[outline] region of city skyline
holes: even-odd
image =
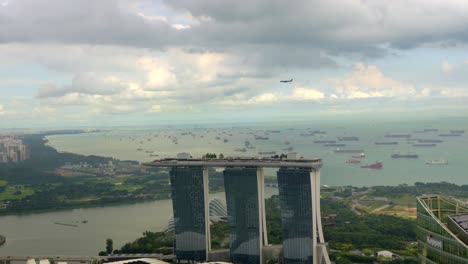
[[[222,5],[207,0],[194,3],[181,0],[175,1],[104,1],[94,2],[3,0],[0,4],[0,92],[0,116],[3,127],[115,126],[123,123],[135,125],[166,122],[179,123],[187,122],[279,120],[318,118],[337,118],[370,117],[376,113],[383,116],[413,115],[466,116],[468,55],[465,35],[468,4],[462,1],[361,1],[298,1],[293,4],[286,4],[280,1],[257,1],[253,3],[233,1],[227,1]],[[292,83],[279,83],[292,78]]]

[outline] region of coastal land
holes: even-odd
[[[91,155],[87,156],[70,153],[62,153],[47,145],[46,136],[59,134],[82,133],[86,132],[73,130],[74,131],[56,131],[20,136],[24,143],[29,146],[31,154],[30,159],[16,163],[0,163],[0,215],[23,213],[38,211],[43,211],[122,204],[166,199],[170,198],[169,173],[167,169],[143,167],[137,161],[121,160],[108,157],[103,157]],[[210,172],[211,192],[222,190],[222,174],[212,169]]]

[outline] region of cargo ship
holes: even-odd
[[[344,136],[342,137],[338,137],[338,140],[341,141],[359,141],[359,138],[354,136]]]
[[[361,153],[358,155],[353,155],[352,158],[362,158],[366,157],[365,153]]]
[[[429,160],[431,161],[426,161],[426,164],[433,165],[446,165],[448,164],[448,160]]]
[[[419,139],[421,140],[417,140],[421,143],[442,143],[443,141],[444,140],[430,139]]]
[[[235,151],[238,152],[246,152],[246,148],[236,148]]]
[[[418,155],[416,154],[393,154],[392,153],[391,158],[418,158]]]
[[[411,146],[416,147],[434,147],[437,145],[434,143],[417,143],[419,144],[414,144]]]
[[[326,134],[326,132],[325,131],[315,130],[316,131],[312,131],[312,133],[317,134]]]
[[[347,163],[361,163],[361,160],[359,159],[350,159],[345,162]]]
[[[451,133],[449,134],[439,134],[440,137],[452,137],[461,136],[461,134],[459,133]]]
[[[256,135],[255,138],[255,140],[268,140],[269,138],[268,137],[264,137]]]
[[[325,143],[323,144],[332,144],[337,142],[334,140],[316,140],[312,142],[314,143],[318,144],[317,143],[321,144]]]
[[[342,149],[338,148],[333,152],[338,153],[363,153],[364,151],[365,150],[359,149]]]
[[[368,165],[361,166],[361,168],[377,169],[382,169],[383,167],[383,163],[381,162],[376,162],[376,163]]]
[[[461,134],[465,133],[465,130],[450,130],[450,133],[455,134]]]
[[[388,134],[384,136],[387,138],[409,138],[412,136],[409,134]]]
[[[393,141],[391,142],[376,142],[373,144],[378,145],[396,145],[399,143],[394,141]]]
[[[278,154],[274,151],[269,151],[271,152],[258,152],[259,155],[274,155]]]
[[[338,143],[328,143],[323,145],[326,147],[342,147],[346,146],[346,144]]]

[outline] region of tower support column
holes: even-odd
[[[321,209],[320,202],[320,170],[315,170],[310,173],[311,177],[311,192],[312,196],[313,226],[313,250],[314,254],[313,261],[314,264],[318,264],[322,263],[322,259],[326,264],[331,264],[329,257],[327,249],[327,243],[325,242],[322,225]]]
[[[203,167],[203,185],[204,193],[205,223],[206,246],[206,254],[207,254],[206,258],[208,261],[208,257],[210,250],[211,252],[211,239],[210,224],[209,193],[209,182],[208,167]]]
[[[258,167],[257,170],[257,174],[259,190],[259,208],[261,216],[260,218],[262,222],[261,224],[262,230],[261,230],[263,237],[263,241],[262,246],[267,246],[268,244],[268,237],[266,221],[266,214],[265,199],[265,195],[264,174],[264,170],[262,167]]]

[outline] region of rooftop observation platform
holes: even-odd
[[[157,167],[252,167],[275,168],[311,168],[318,171],[322,166],[322,159],[282,159],[260,158],[236,158],[214,159],[188,159],[169,158],[165,159],[157,160],[142,164],[146,166]]]

